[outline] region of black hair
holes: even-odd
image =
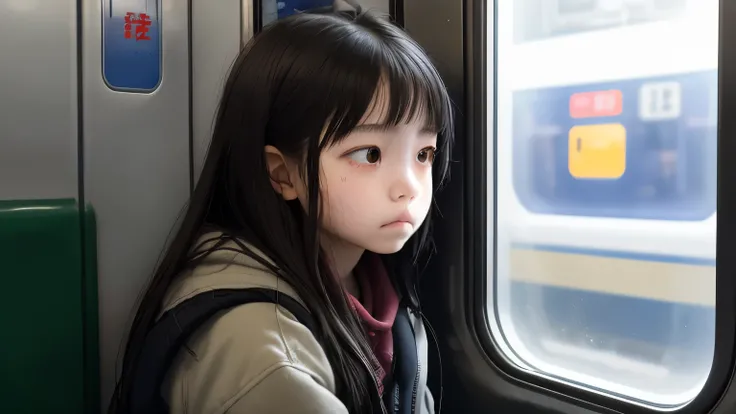
[[[185,215],[138,307],[127,341],[121,375],[110,406],[110,413],[125,413],[130,385],[129,375],[138,360],[145,337],[161,311],[162,301],[173,280],[182,272],[197,265],[213,251],[232,248],[234,241],[238,250],[263,264],[293,287],[315,319],[320,340],[336,377],[336,394],[352,414],[382,411],[377,381],[371,367],[371,350],[360,322],[349,305],[341,283],[332,276],[320,251],[318,213],[320,200],[318,167],[322,150],[346,137],[371,107],[380,85],[385,85],[389,102],[383,122],[389,126],[421,117],[439,135],[433,169],[434,186],[440,186],[447,174],[453,130],[451,102],[440,76],[420,46],[389,20],[359,10],[350,12],[302,13],[271,23],[246,46],[235,61],[224,88],[207,157]],[[309,205],[305,210],[298,202],[286,202],[271,186],[264,151],[264,146],[273,145],[285,155],[302,160]],[[400,252],[385,259],[401,296],[417,307],[416,271],[396,270],[399,264],[411,266],[422,248],[428,246],[430,220],[429,216]],[[222,235],[202,243],[201,236],[212,228]],[[264,260],[248,246],[253,246],[272,260],[275,266]]]

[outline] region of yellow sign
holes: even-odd
[[[626,131],[623,125],[617,124],[604,124],[576,126],[570,129],[568,145],[568,168],[571,175],[579,179],[616,179],[622,176],[626,167]]]

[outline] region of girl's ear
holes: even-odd
[[[282,196],[287,201],[295,200],[298,196],[297,188],[294,183],[300,178],[292,176],[292,172],[297,170],[287,163],[290,161],[276,148],[270,145],[266,145],[264,149],[267,167],[273,189]]]

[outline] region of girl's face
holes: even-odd
[[[338,143],[324,150],[320,156],[320,168],[322,231],[329,244],[351,246],[381,254],[390,254],[399,251],[425,220],[432,200],[432,167],[438,135],[426,129],[424,121],[421,117],[390,127],[384,127],[388,101],[379,97],[388,95],[379,92],[378,99],[352,132]],[[299,199],[304,208],[308,208],[308,192],[297,161],[285,159],[276,148],[266,146],[266,154],[273,188],[287,200]]]
[[[337,144],[323,151],[320,157],[321,173],[320,179],[323,215],[322,228],[327,235],[364,249],[383,254],[394,253],[401,249],[426,218],[432,199],[432,164],[437,143],[437,133],[426,130],[423,118],[401,123],[394,127],[383,127],[383,118],[386,111],[386,102],[375,106],[349,135]],[[299,199],[306,205],[305,189],[301,189]]]

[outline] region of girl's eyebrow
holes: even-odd
[[[354,128],[352,132],[384,132],[396,127],[384,124],[378,124],[372,123],[374,124],[364,124],[358,125]]]
[[[397,127],[393,125],[381,124],[371,123],[373,124],[361,124],[356,126],[351,132],[384,132],[389,131]],[[438,133],[435,127],[430,126],[426,126],[421,129],[421,134],[434,135]]]

